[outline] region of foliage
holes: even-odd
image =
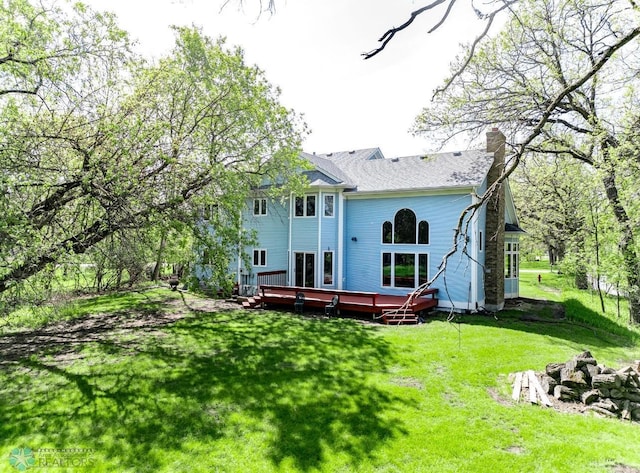
[[[299,147],[304,126],[294,113],[278,104],[279,91],[268,83],[260,69],[245,65],[242,51],[205,36],[196,28],[175,28],[176,45],[173,51],[153,65],[130,53],[127,35],[116,27],[112,17],[80,5],[66,10],[16,1],[0,11],[5,21],[0,36],[3,44],[19,43],[17,52],[7,51],[8,60],[0,63],[5,90],[0,103],[0,178],[5,191],[0,198],[0,261],[0,293],[19,290],[18,286],[31,276],[100,244],[94,255],[102,253],[111,243],[109,259],[137,279],[144,256],[148,262],[162,259],[170,229],[181,225],[189,234],[197,231],[199,206],[215,204],[227,215],[238,211],[250,191],[267,180],[284,184],[271,190],[284,193],[303,184],[294,171],[299,163]],[[225,255],[238,245],[238,219],[227,219],[228,228],[216,227],[218,238],[215,250]],[[143,237],[133,244],[132,235],[154,236],[152,228],[165,229],[151,241]],[[36,59],[17,62],[18,53]],[[143,247],[145,239],[153,250]],[[23,37],[33,42],[22,44]]]
[[[451,83],[416,120],[417,133],[437,133],[446,141],[462,133],[477,136],[489,126],[499,125],[510,138],[513,154],[505,172],[509,174],[522,160],[526,161],[533,154],[552,155],[562,159],[571,159],[588,164],[600,179],[600,194],[606,197],[616,222],[626,282],[631,300],[630,310],[633,320],[640,322],[640,287],[637,233],[624,192],[624,183],[618,175],[624,167],[623,144],[633,133],[629,126],[635,113],[627,96],[636,96],[638,52],[636,39],[640,32],[635,21],[634,5],[624,1],[602,3],[589,0],[548,1],[542,2],[518,1],[512,18],[499,35],[483,43],[468,63],[455,63]],[[626,94],[619,93],[620,84],[626,84]]]

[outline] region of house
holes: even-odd
[[[505,136],[494,128],[487,133],[487,148],[482,150],[431,154],[388,159],[376,148],[319,155],[303,154],[313,168],[305,172],[310,183],[305,196],[291,196],[283,201],[271,200],[257,191],[249,203],[243,219],[245,228],[255,230],[259,244],[245,249],[252,264],[246,267],[238,257],[233,268],[242,291],[250,293],[260,284],[274,283],[269,277],[277,277],[277,285],[356,291],[370,291],[382,294],[405,295],[437,274],[444,255],[452,248],[454,232],[463,209],[477,202],[479,197],[497,178],[504,167],[505,153]],[[468,230],[456,253],[449,259],[446,269],[430,286],[438,289],[438,306],[460,311],[501,310],[506,298],[518,297],[518,258],[520,230],[509,185],[505,182],[494,197],[465,222]]]

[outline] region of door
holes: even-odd
[[[315,254],[311,253],[295,252],[295,265],[294,269],[295,275],[295,286],[302,287],[315,287]]]

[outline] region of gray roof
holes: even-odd
[[[482,184],[493,161],[493,154],[482,150],[442,153],[404,157],[389,159],[384,157],[378,148],[315,155],[303,154],[319,171],[328,173],[339,180],[341,184],[361,192],[428,190],[463,187],[474,187]]]

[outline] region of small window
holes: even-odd
[[[295,217],[312,217],[316,215],[316,195],[308,195],[303,197],[295,197]]]
[[[264,199],[254,199],[253,214],[254,216],[265,215],[267,214],[267,200],[263,198]]]
[[[267,251],[264,249],[255,249],[253,252],[253,266],[255,267],[262,266],[262,267],[267,265]]]
[[[420,221],[418,227],[418,244],[429,244],[429,225],[427,221]]]
[[[482,231],[479,231],[478,244],[479,251],[483,251],[484,248],[483,233]]]
[[[207,204],[202,207],[202,214],[203,220],[208,221],[213,221],[215,216],[218,211],[218,205],[216,204]]]
[[[328,194],[330,195],[324,195],[324,216],[327,217],[333,217],[334,215],[334,195]]]
[[[383,253],[382,258],[382,285],[386,287],[391,286],[391,269],[392,271],[391,262],[391,253]]]
[[[323,259],[324,261],[323,281],[324,285],[333,285],[333,252],[328,251],[324,253]]]
[[[393,231],[392,224],[390,221],[386,221],[383,223],[382,230],[382,243],[385,244],[391,244],[392,242]]]

